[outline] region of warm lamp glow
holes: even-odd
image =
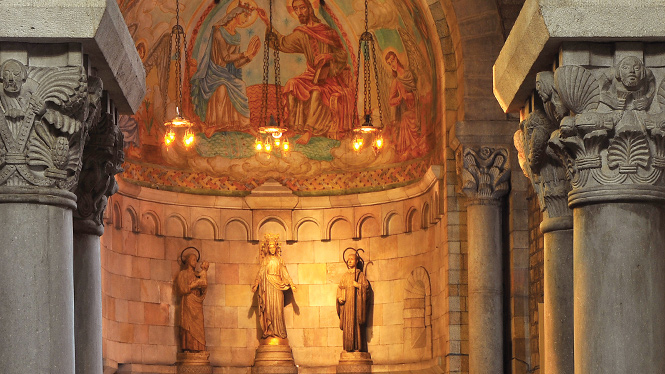
[[[359,151],[362,147],[364,142],[362,137],[358,136],[355,136],[353,140],[353,146],[354,150]]]
[[[175,140],[175,136],[176,136],[175,132],[173,130],[169,130],[165,135],[164,137],[164,141],[166,146],[170,146]]]
[[[268,142],[266,142],[264,147],[267,152],[270,152],[272,148],[272,145]]]
[[[188,148],[194,144],[195,138],[194,134],[188,129],[185,133],[184,137],[183,138],[183,144],[184,144],[186,148]]]
[[[255,149],[258,151],[262,151],[263,147],[263,143],[259,140],[257,138],[257,141],[255,143]]]
[[[286,141],[282,143],[282,147],[284,151],[288,151],[290,150],[290,146],[288,141]]]
[[[383,146],[383,138],[380,136],[378,136],[375,140],[373,145],[376,150],[381,149]]]
[[[274,140],[274,144],[276,147],[280,147],[281,142],[279,138],[275,138]],[[280,136],[281,138],[281,133]]]

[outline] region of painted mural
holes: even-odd
[[[190,150],[179,144],[167,148],[161,143],[166,130],[163,124],[176,114],[175,60],[177,53],[170,32],[175,22],[175,1],[118,0],[146,71],[147,95],[135,116],[122,116],[120,123],[125,139],[126,164],[123,179],[143,185],[187,192],[219,194],[245,194],[268,179],[275,179],[301,195],[357,193],[401,186],[417,181],[427,171],[433,152],[434,128],[441,123],[435,62],[422,10],[413,2],[397,0],[369,0],[369,29],[375,39],[380,97],[372,96],[373,122],[383,124],[386,147],[378,154],[368,147],[359,152],[352,151],[352,128],[358,124],[363,98],[363,79],[360,73],[359,91],[356,95],[359,35],[364,31],[364,3],[356,0],[278,0],[273,2],[272,17],[276,39],[269,41],[271,50],[267,66],[271,74],[266,93],[263,86],[265,37],[270,14],[268,1],[261,0],[183,1],[180,5],[180,18],[187,35],[183,66],[183,114],[195,124],[196,143]],[[282,118],[289,130],[286,134],[292,145],[290,152],[255,152],[254,145],[258,129],[269,116]],[[275,60],[273,50],[279,50],[280,82],[274,83]],[[265,93],[269,98],[266,105],[261,98]]]

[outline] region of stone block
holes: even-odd
[[[293,323],[293,327],[298,328],[310,328],[319,326],[319,307],[301,306],[299,309],[299,315],[298,313],[294,316]]]
[[[239,284],[239,264],[216,263],[216,283],[223,284]]]
[[[342,261],[341,256],[342,251],[340,250],[339,245],[335,242],[332,241],[326,242],[317,241],[312,243],[312,250],[314,254],[314,263],[334,263]]]
[[[317,328],[316,329],[312,328],[307,328],[303,330],[304,334],[304,347],[314,347],[327,346],[327,329]]]
[[[169,324],[169,305],[161,303],[160,304],[150,303],[145,303],[144,308],[144,315],[145,323],[151,325],[160,325],[165,326]]]
[[[205,305],[224,306],[226,301],[225,293],[226,289],[226,285],[218,284],[210,284],[208,287],[206,296],[203,303]]]
[[[214,315],[215,321],[215,325],[222,328],[229,329],[234,328],[238,328],[238,323],[239,313],[238,315],[239,307],[234,307],[222,306],[220,307],[215,307],[215,311]]]
[[[144,303],[137,301],[128,301],[128,322],[133,323],[140,324],[144,324]]]
[[[255,307],[241,307],[237,308],[238,310],[237,324],[238,328],[253,329],[260,329],[260,326],[258,318],[258,307],[254,306]]]
[[[229,263],[259,264],[259,249],[258,245],[251,245],[245,241],[229,241]]]
[[[309,301],[308,305],[313,306],[335,306],[335,302],[337,293],[338,285],[336,284],[327,284],[323,285],[309,285]]]
[[[226,264],[229,260],[229,242],[221,241],[205,240],[201,240],[201,246],[202,258],[212,263],[221,264]]]
[[[147,235],[139,234],[138,237],[137,250],[136,252],[137,256],[141,257],[159,259],[165,259],[165,245],[169,242],[164,240],[164,238],[151,235]],[[172,257],[175,259],[176,257]]]
[[[391,325],[403,325],[404,321],[403,316],[404,306],[403,302],[393,302],[391,303],[387,303],[382,305],[382,321],[384,326]]]
[[[172,260],[164,260],[152,259],[150,262],[151,279],[160,281],[171,282],[174,280],[177,273],[172,271]]]
[[[151,274],[150,273],[150,259],[146,258],[136,257],[130,257],[132,261],[132,271],[131,275],[133,278],[150,279]]]
[[[134,336],[132,341],[137,344],[147,344],[149,340],[149,332],[150,326],[143,324],[137,324],[134,328]],[[139,353],[142,350],[138,349]]]
[[[326,264],[298,264],[298,280],[299,284],[326,284]]]
[[[149,344],[164,345],[176,345],[176,337],[178,333],[178,328],[173,326],[157,326],[151,325],[148,332],[149,336],[148,341]]]
[[[282,253],[282,257],[285,263],[310,263],[314,262],[314,248],[315,242],[309,241],[303,242],[297,242],[292,245],[283,247]]]
[[[392,344],[396,344],[403,343],[403,329],[404,331],[403,325],[393,325],[389,326],[381,326],[381,334],[379,343],[383,345]]]
[[[339,318],[336,310],[336,306],[322,306],[319,311],[319,317],[320,319],[319,323],[319,327],[324,328],[331,328],[335,327],[339,328]]]
[[[253,302],[254,296],[249,285],[237,285],[227,284],[225,291],[225,306],[243,306],[247,307],[251,306]]]
[[[220,335],[220,345],[224,347],[247,347],[247,329],[241,329],[237,328],[235,329],[221,329],[219,333]]]
[[[239,274],[238,282],[236,283],[249,285],[253,285],[261,265],[257,264],[238,264]]]

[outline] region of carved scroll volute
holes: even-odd
[[[503,148],[497,149],[487,147],[483,147],[476,151],[469,148],[465,148],[462,153],[461,168],[460,172],[462,181],[462,189],[469,199],[469,203],[496,203],[509,191],[510,185],[510,170],[507,150]]]
[[[662,179],[664,165],[662,157],[665,153],[662,133],[665,128],[665,114],[662,102],[657,113],[651,105],[656,96],[661,103],[663,83],[657,91],[656,77],[637,56],[623,57],[613,68],[593,71],[581,66],[566,65],[557,69],[553,76],[553,91],[565,110],[559,109],[558,113],[568,112],[560,120],[558,130],[553,132],[549,141],[552,153],[557,155],[567,170],[572,189],[570,200],[571,205],[586,201],[598,201],[593,192],[600,188],[605,191],[603,199],[633,199],[637,195],[644,195],[645,188],[651,192],[646,193],[649,199],[665,199],[665,188]],[[608,193],[608,188],[616,192]]]

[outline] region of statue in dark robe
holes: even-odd
[[[204,261],[201,272],[196,272],[197,256],[192,253],[185,257],[184,264],[184,269],[179,272],[176,279],[176,286],[178,293],[181,297],[180,330],[180,334],[181,348],[183,352],[194,352],[205,351],[206,347],[203,311],[203,302],[205,298],[207,290],[207,262]]]
[[[348,352],[366,352],[365,331],[365,325],[367,320],[369,295],[369,284],[363,272],[358,265],[359,256],[356,250],[352,250],[345,260],[347,267],[347,272],[343,275],[338,287],[336,304],[337,308],[337,312],[340,319],[340,327],[343,331],[343,349]]]

